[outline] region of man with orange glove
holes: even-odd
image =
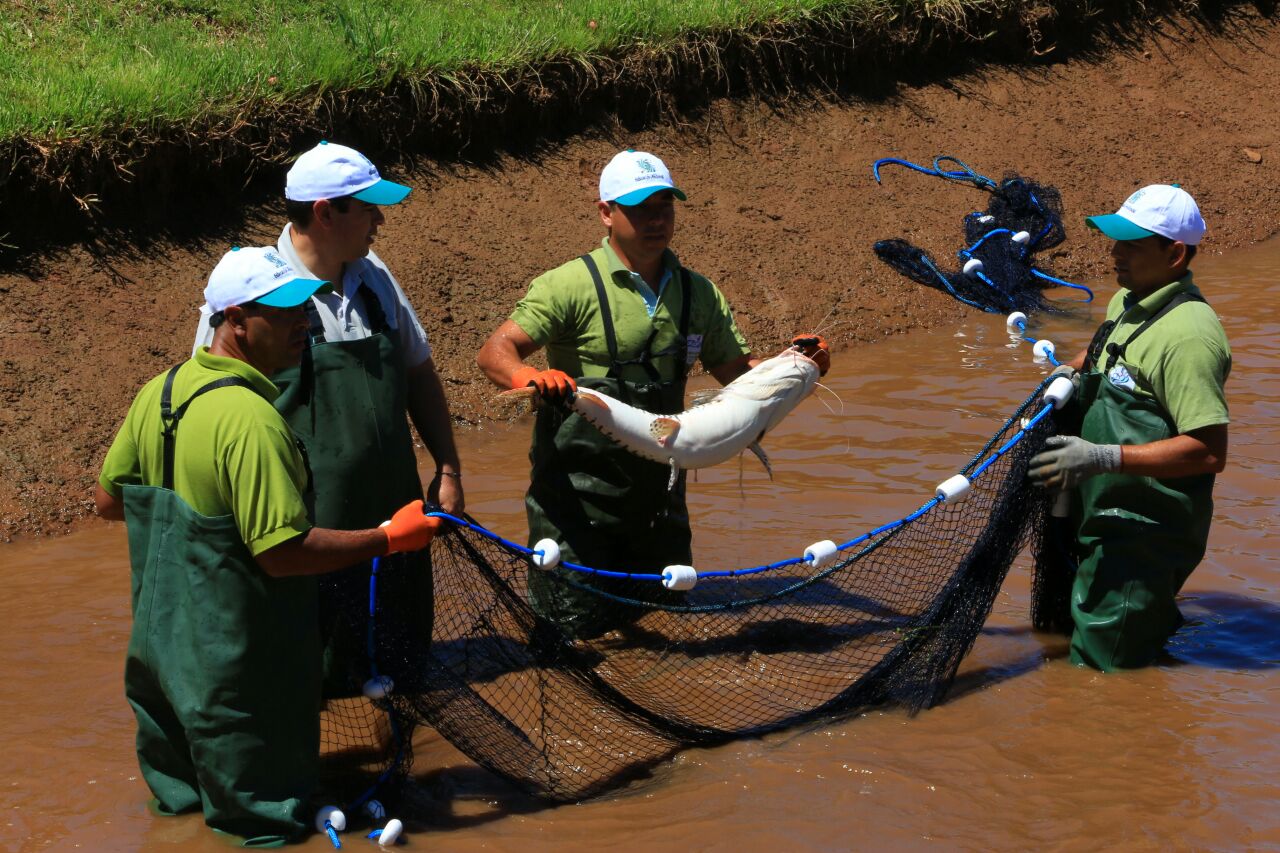
[[[535,386],[545,401],[562,401],[582,383],[652,413],[674,414],[683,410],[687,371],[697,360],[724,385],[756,364],[721,292],[707,279],[685,268],[669,248],[675,228],[675,200],[686,200],[662,161],[651,154],[629,150],[620,153],[603,169],[596,209],[607,234],[598,248],[535,279],[509,319],[496,330],[479,352],[477,363],[492,382],[504,389]],[[559,405],[540,408],[533,435],[531,484],[526,499],[531,544],[548,537],[559,542],[563,560],[612,571],[660,573],[667,565],[691,563],[691,534],[686,506],[684,473],[670,489],[668,467],[635,456],[608,440],[594,426]],[[529,578],[533,608],[575,636],[589,638],[639,617],[644,606],[617,604],[580,588],[595,585],[616,596],[651,603],[663,601],[665,590],[655,582],[596,581],[589,576],[537,572]],[[825,371],[830,362],[826,343],[816,336],[795,341]],[[547,351],[547,371],[522,362],[544,346]]]
[[[205,292],[215,330],[212,345],[147,384],[137,396],[105,459],[95,496],[99,515],[128,523],[132,578],[133,625],[126,662],[126,695],[137,716],[137,753],[143,776],[163,814],[203,809],[206,824],[261,846],[296,838],[312,827],[310,799],[318,776],[321,653],[316,576],[379,556],[426,548],[441,520],[424,515],[422,499],[405,505],[379,529],[339,530],[311,527],[304,501],[310,478],[306,460],[286,422],[272,404],[279,391],[267,377],[297,363],[308,342],[309,321],[303,305],[328,283],[303,277],[273,248],[246,248],[229,251],[214,270]]]

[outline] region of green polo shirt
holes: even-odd
[[[549,366],[575,377],[603,377],[609,370],[610,360],[594,282],[585,264],[577,258],[534,279],[509,318],[540,346],[546,347]],[[656,353],[677,344],[683,284],[676,255],[668,250],[663,261],[672,274],[660,294],[651,317],[643,295],[637,290],[630,271],[623,265],[606,238],[591,254],[602,274],[621,358],[635,357],[656,329],[651,351]],[[737,328],[727,301],[711,281],[690,271],[692,287],[689,332],[689,364],[697,357],[710,370],[750,352],[745,340]],[[657,365],[663,380],[672,380],[676,372],[675,358],[657,359]],[[633,366],[622,378],[633,380],[644,378]]]
[[[175,410],[202,386],[230,375],[245,379],[256,388],[228,387],[209,391],[192,404],[178,426],[175,445],[174,491],[198,513],[211,517],[233,515],[245,545],[256,555],[310,530],[303,494],[306,484],[306,468],[288,425],[271,404],[280,392],[265,376],[243,361],[212,355],[205,346],[177,371],[172,391],[172,406]],[[120,498],[122,485],[163,485],[163,442],[160,403],[165,373],[147,383],[135,399],[105,459],[99,483],[112,497]]]
[[[1117,378],[1136,394],[1152,397],[1169,413],[1179,433],[1184,434],[1203,427],[1230,423],[1224,388],[1231,366],[1231,354],[1225,333],[1215,312],[1205,302],[1191,301],[1172,310],[1125,347],[1124,357],[1118,362],[1128,374],[1118,373]],[[1139,299],[1123,288],[1110,302],[1106,319],[1117,322],[1106,343],[1123,343],[1153,314],[1179,292],[1200,294],[1189,274]],[[1108,361],[1104,353],[1100,367]]]

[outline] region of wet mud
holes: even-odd
[[[962,214],[986,204],[981,192],[903,171],[887,171],[880,187],[870,177],[870,163],[885,155],[921,160],[952,153],[992,178],[1013,171],[1060,188],[1071,231],[1052,259],[1053,272],[1068,277],[1097,276],[1108,268],[1105,242],[1076,225],[1084,214],[1113,210],[1133,188],[1154,181],[1180,182],[1199,198],[1210,226],[1207,254],[1254,243],[1280,230],[1280,117],[1269,107],[1280,93],[1280,23],[1255,16],[1226,36],[1168,23],[1110,55],[1033,68],[992,67],[941,83],[903,88],[883,100],[794,105],[720,101],[695,119],[633,132],[619,126],[574,139],[539,156],[482,166],[427,161],[405,179],[417,189],[409,203],[390,212],[375,248],[396,272],[428,329],[458,423],[483,423],[491,390],[474,365],[474,353],[536,275],[596,245],[603,231],[592,207],[599,169],[619,147],[633,146],[661,153],[690,197],[680,210],[675,248],[684,262],[720,284],[754,348],[770,352],[793,334],[823,324],[829,339],[856,365],[862,345],[917,328],[938,328],[969,311],[948,297],[900,278],[875,258],[870,245],[879,238],[904,237],[946,260],[960,244]],[[99,252],[76,246],[44,259],[26,273],[0,275],[0,537],[63,532],[88,514],[92,483],[111,437],[140,384],[188,354],[206,274],[229,244],[274,243],[283,217],[279,208],[249,209],[233,233],[222,227],[191,243]]]

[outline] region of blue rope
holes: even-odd
[[[355,813],[367,803],[400,765],[405,753],[406,744],[398,720],[389,708],[386,711],[393,738],[397,744],[396,756],[370,786],[349,804],[348,811]],[[377,557],[372,559],[369,587],[368,625],[366,635],[366,645],[371,679],[379,676],[376,660],[376,623],[377,581],[381,558]]]
[[[951,284],[947,277],[931,262],[929,258],[922,253],[919,260],[928,267],[940,281],[945,289],[956,299],[975,308],[988,313],[1000,313],[995,309],[990,307],[969,299],[959,294]]]
[[[900,165],[923,174],[939,177],[952,181],[972,184],[980,188],[991,190],[997,187],[996,183],[990,179],[978,174],[957,158],[947,155],[934,158],[932,167],[921,166],[904,159],[892,157],[882,158],[873,163],[873,175],[878,184],[882,181],[879,172],[881,165]],[[957,165],[960,169],[946,170],[940,165],[945,162]]]
[[[1021,339],[1033,344],[1037,343],[1036,339],[1031,337],[1026,334],[1026,324],[1025,320],[1017,320],[1016,324],[1020,331],[1020,335]],[[1061,362],[1057,361],[1055,353],[1048,353],[1046,357],[1054,367],[1061,366]]]
[[[885,524],[837,546],[837,552],[843,552],[894,531],[922,517],[943,501],[935,496],[923,504],[920,508],[903,518]],[[503,537],[477,524],[442,511],[435,511],[427,514],[454,523],[526,556],[543,556],[543,552],[527,548]],[[796,557],[754,567],[696,573],[698,578],[736,578],[773,571],[792,566],[810,563],[805,557]],[[562,561],[559,566],[574,572],[600,577],[656,581],[664,580],[662,574],[621,572],[598,569]],[[1038,423],[1053,407],[1049,404],[992,456],[976,468],[967,478],[972,482],[997,460],[1015,446],[1025,435],[1029,427]],[[604,598],[626,603],[633,600],[599,590],[591,590]],[[811,579],[799,581],[799,585],[806,585]],[[723,605],[707,605],[714,610]],[[991,447],[989,443],[982,453]],[[744,605],[750,602],[737,602]]]
[[[1086,298],[1077,301],[1089,303],[1093,300],[1094,295],[1091,289],[1083,285],[1070,282],[1053,276],[1043,272],[1033,267],[1030,272],[1039,278],[1061,286],[1080,290],[1087,294]]]
[[[331,821],[325,820],[325,831],[335,849],[341,849],[342,845],[336,831],[330,822]]]

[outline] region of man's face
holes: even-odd
[[[346,211],[339,210],[335,204],[329,204],[326,238],[335,255],[339,255],[344,262],[354,261],[367,255],[375,239],[378,228],[385,223],[385,218],[379,207],[353,198],[348,200]]]
[[[633,261],[660,256],[669,245],[674,235],[675,221],[675,198],[672,191],[664,190],[651,195],[639,205],[629,206],[599,202],[602,221],[610,230],[611,237]]]
[[[279,370],[297,365],[308,342],[309,323],[305,309],[302,305],[290,308],[278,308],[252,303],[236,307],[242,312],[244,330],[243,349],[251,364],[262,373],[269,376]]]
[[[1180,278],[1186,272],[1181,263],[1186,247],[1180,241],[1162,245],[1164,241],[1156,235],[1136,240],[1114,241],[1111,253],[1118,284],[1136,293],[1142,294],[1153,291]]]

